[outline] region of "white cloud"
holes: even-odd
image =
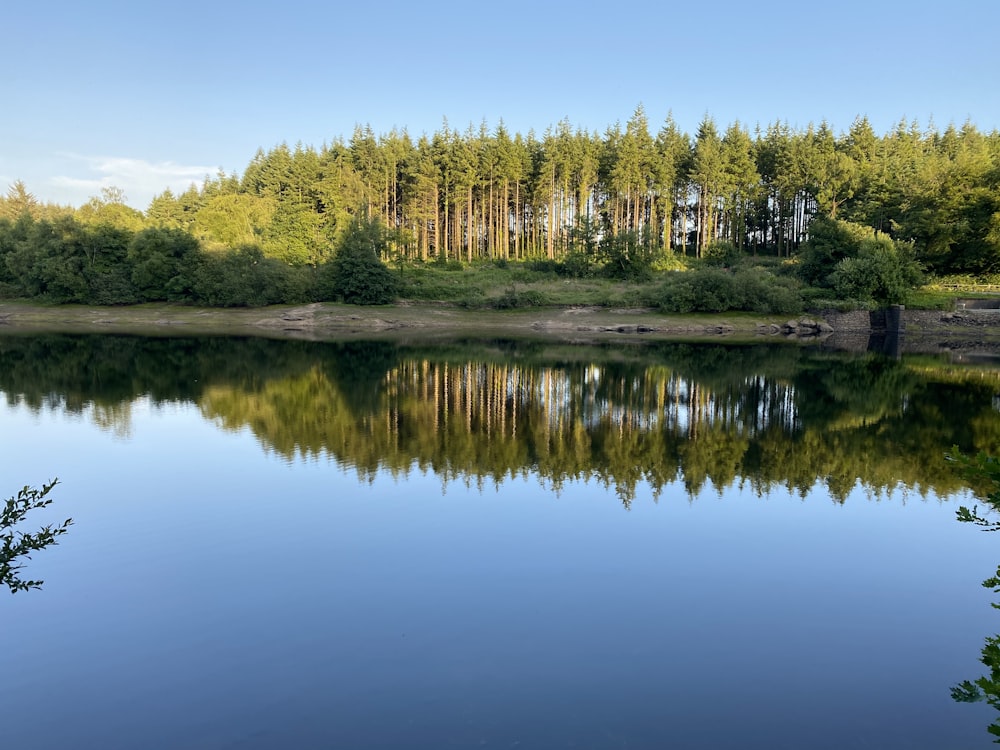
[[[50,178],[49,183],[69,198],[70,202],[77,205],[86,202],[89,198],[100,195],[102,188],[118,187],[124,191],[128,204],[141,210],[147,208],[152,198],[168,188],[176,193],[183,192],[193,183],[200,184],[206,176],[213,176],[218,172],[217,168],[199,165],[182,165],[170,161],[154,162],[134,158],[102,156],[88,156],[76,154],[58,154],[61,158],[77,165],[76,175],[64,174]]]

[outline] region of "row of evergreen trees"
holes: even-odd
[[[724,241],[743,253],[794,257],[810,234],[810,223],[817,215],[846,220],[911,244],[917,256],[931,272],[984,274],[1000,270],[1000,132],[982,133],[971,124],[939,130],[902,122],[889,134],[877,135],[866,118],[859,118],[846,133],[836,134],[825,124],[797,131],[780,122],[752,132],[736,121],[723,130],[707,115],[692,136],[682,131],[670,117],[654,135],[640,106],[624,126],[614,125],[601,134],[586,132],[564,121],[540,136],[512,134],[502,125],[457,131],[445,124],[437,132],[414,139],[404,130],[376,136],[370,128],[357,128],[348,143],[338,140],[319,148],[281,145],[256,155],[241,175],[221,173],[179,195],[164,191],[142,213],[126,206],[120,191],[110,190],[74,212],[79,220],[138,231],[148,227],[179,228],[199,240],[206,250],[256,246],[264,256],[292,265],[319,265],[329,259],[352,216],[362,213],[375,217],[396,234],[390,250],[404,258],[453,260],[563,258],[581,233],[606,237],[630,232],[654,250],[701,258],[715,242]],[[50,218],[59,208],[39,205],[19,182],[0,203],[0,217],[15,220],[23,211]]]

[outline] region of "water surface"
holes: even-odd
[[[490,341],[433,347],[236,340],[68,337],[0,338],[0,449],[8,491],[59,476],[52,518],[74,517],[69,535],[28,563],[44,590],[0,598],[3,735],[11,747],[194,748],[318,747],[965,748],[988,746],[991,708],[951,701],[949,687],[984,673],[977,659],[985,637],[1000,629],[982,580],[1000,563],[998,538],[954,521],[958,505],[976,502],[942,459],[953,444],[967,451],[999,450],[998,372],[927,358],[850,357],[808,349],[660,344],[647,347],[577,347]]]

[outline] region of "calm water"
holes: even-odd
[[[0,451],[5,498],[22,485],[60,477],[51,514],[37,513],[33,524],[73,516],[75,524],[57,547],[36,554],[25,572],[46,582],[41,591],[0,596],[0,738],[11,748],[973,748],[991,746],[989,705],[955,703],[949,687],[985,673],[978,659],[985,638],[1000,630],[1000,616],[982,583],[1000,564],[1000,537],[955,521],[957,506],[976,502],[942,459],[949,447],[1000,452],[1000,373],[929,358],[895,360],[791,348],[656,345],[624,348],[468,341],[437,347],[378,343],[323,344],[258,340],[0,336]]]

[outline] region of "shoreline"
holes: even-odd
[[[785,324],[787,318],[742,313],[671,316],[639,308],[603,308],[594,306],[536,307],[513,310],[472,310],[440,303],[401,303],[383,306],[356,306],[333,303],[315,303],[254,308],[203,308],[160,303],[122,307],[50,306],[16,302],[0,302],[0,331],[63,331],[103,333],[152,333],[156,335],[213,334],[256,335],[274,337],[333,339],[371,335],[417,337],[434,337],[475,334],[574,337],[582,335],[618,337],[635,333],[644,337],[688,337],[755,336]]]
[[[51,306],[8,301],[0,303],[0,333],[94,333],[166,336],[199,335],[235,335],[314,340],[337,340],[362,338],[407,339],[437,339],[473,336],[547,338],[575,342],[640,339],[671,339],[755,341],[822,342],[832,346],[856,350],[871,337],[886,334],[871,327],[867,313],[827,313],[784,316],[741,313],[670,315],[643,308],[606,308],[593,306],[535,307],[512,310],[471,310],[442,303],[400,303],[382,306],[355,306],[327,302],[252,308],[207,308],[161,303],[116,307],[67,305]],[[923,351],[979,348],[1000,352],[1000,311],[965,311],[957,312],[906,310],[904,316],[906,350],[911,343]]]

